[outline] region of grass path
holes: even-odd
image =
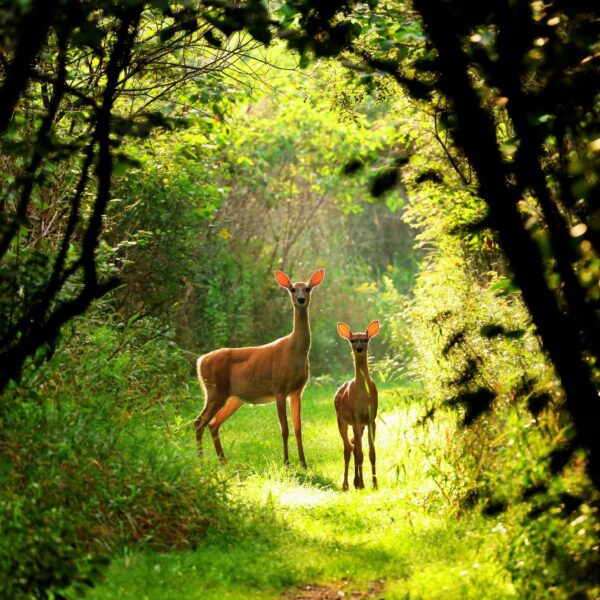
[[[113,560],[104,583],[89,594],[92,599],[232,599],[367,597],[392,599],[515,598],[507,574],[495,556],[503,535],[493,521],[467,516],[459,517],[442,504],[432,472],[432,462],[439,468],[450,423],[431,424],[425,428],[414,425],[422,410],[406,401],[407,391],[401,388],[382,389],[377,443],[380,490],[371,490],[368,458],[365,468],[366,491],[340,492],[344,457],[332,407],[333,388],[312,386],[305,396],[303,407],[303,429],[309,469],[298,469],[293,434],[289,440],[293,465],[287,470],[281,466],[281,442],[275,407],[244,407],[223,426],[221,438],[229,461],[225,471],[232,488],[232,506],[242,506],[237,529],[228,534],[211,534],[197,549],[162,553],[129,550]],[[192,432],[187,426],[175,428],[166,425],[163,431],[191,460],[195,459]],[[218,468],[212,447],[207,447],[208,460],[199,469]],[[190,406],[184,421],[191,419],[197,407]]]

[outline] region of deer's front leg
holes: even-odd
[[[289,465],[288,444],[289,430],[287,418],[287,413],[286,394],[277,394],[276,398],[277,410],[280,423],[283,444],[284,458],[284,463],[287,467]]]
[[[301,418],[301,392],[295,392],[290,395],[290,403],[291,415],[297,444],[299,460],[300,464],[305,468],[307,467],[303,447],[302,441]]]
[[[368,426],[369,448],[369,455],[372,471],[372,476],[373,486],[376,490],[378,486],[377,482],[376,467],[375,435],[376,427],[375,421],[371,421]]]
[[[362,447],[362,442],[363,426],[359,425],[353,425],[354,439],[354,456],[355,468],[354,487],[357,489],[364,489],[363,470],[363,461],[364,457]]]
[[[338,428],[343,441],[344,451],[344,476],[342,488],[342,491],[348,491],[349,487],[348,480],[348,474],[350,458],[352,453],[352,445],[348,437],[348,425],[342,420],[338,413],[337,423],[338,421]]]

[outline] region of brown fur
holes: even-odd
[[[379,332],[379,321],[373,321],[369,326],[366,333],[353,334],[349,327],[343,323],[338,323],[338,333],[351,343],[354,358],[355,370],[355,377],[341,385],[335,395],[334,402],[337,418],[339,431],[344,445],[344,478],[342,487],[344,491],[348,490],[348,472],[351,453],[354,453],[355,474],[354,479],[354,487],[358,489],[364,489],[362,439],[364,428],[368,428],[369,454],[372,470],[373,487],[377,489],[375,440],[376,420],[378,405],[378,394],[376,386],[369,374],[367,353],[369,340]],[[351,426],[354,436],[351,441],[348,436],[348,430]]]
[[[291,413],[297,442],[300,464],[306,466],[302,443],[300,410],[302,392],[309,378],[310,327],[308,310],[312,288],[320,284],[324,276],[324,271],[320,270],[313,275],[308,283],[299,282],[294,285],[286,275],[278,271],[276,277],[278,283],[289,291],[294,310],[294,326],[290,334],[263,346],[240,348],[225,348],[213,351],[199,358],[197,364],[198,375],[206,400],[204,408],[195,421],[198,452],[202,453],[202,434],[208,424],[217,454],[224,461],[224,455],[218,433],[220,425],[245,403],[258,404],[276,402],[281,427],[284,450],[284,462],[288,465],[288,428],[286,398],[290,398]]]

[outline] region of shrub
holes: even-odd
[[[189,366],[165,336],[147,337],[155,323],[126,334],[118,354],[112,355],[121,334],[95,321],[97,315],[80,321],[69,343],[63,344],[50,362],[28,374],[22,385],[7,390],[0,406],[1,439],[0,518],[0,594],[4,597],[49,597],[70,586],[93,585],[108,557],[120,546],[137,544],[159,549],[194,546],[211,530],[232,530],[225,506],[231,504],[226,481],[206,468],[201,471],[194,455],[178,446],[176,436],[168,436],[169,428],[180,429],[185,425],[176,419],[187,392]],[[169,400],[166,408],[156,399]],[[191,439],[192,428],[185,428]]]

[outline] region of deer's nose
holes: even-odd
[[[305,300],[305,298],[303,297],[298,297],[297,300],[299,304],[304,304]]]

